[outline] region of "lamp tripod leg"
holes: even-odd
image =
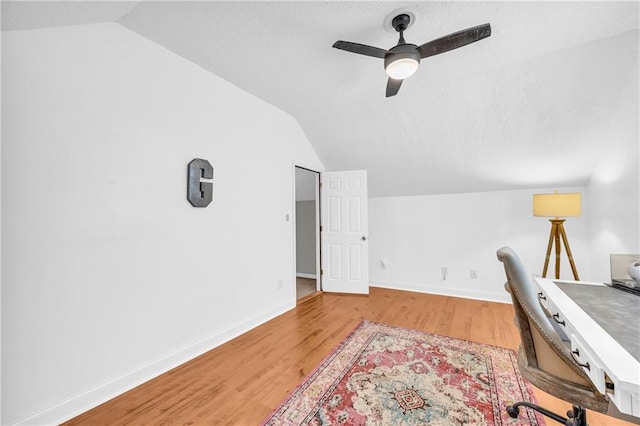
[[[554,223],[552,223],[548,244],[546,252],[545,261],[543,269],[542,278],[546,278],[549,262],[552,248],[555,234],[556,234],[557,225]]]
[[[570,247],[568,241],[563,224],[562,223],[559,225],[559,229],[562,240],[566,249],[570,264],[573,274],[575,281],[579,281],[578,273],[575,265]]]
[[[562,227],[562,223],[558,224],[560,225],[556,225],[554,240],[555,244],[555,278],[558,279],[560,278],[560,265],[561,259],[560,257],[561,253],[560,230]]]

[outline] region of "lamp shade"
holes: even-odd
[[[576,217],[581,215],[581,193],[552,193],[548,194],[533,194],[533,215],[541,217]]]

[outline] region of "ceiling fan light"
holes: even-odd
[[[406,57],[404,58],[399,58],[391,62],[387,65],[385,70],[388,76],[393,79],[403,79],[407,78],[415,73],[420,63],[413,58]]]
[[[391,79],[402,80],[414,74],[418,67],[421,59],[416,46],[411,44],[400,44],[400,45],[393,47],[385,57],[384,64],[386,73]]]

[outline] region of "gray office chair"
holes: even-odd
[[[519,402],[506,408],[511,418],[517,418],[521,406],[529,407],[558,422],[570,426],[586,426],[586,408],[637,423],[640,419],[621,414],[607,396],[600,393],[572,356],[569,343],[563,340],[562,334],[557,331],[549,317],[538,301],[538,295],[517,254],[511,248],[505,247],[497,250],[497,257],[504,265],[507,280],[505,287],[512,297],[515,314],[515,323],[519,330],[521,341],[518,351],[518,366],[525,378],[538,388],[550,394],[573,404],[573,409],[567,412],[568,419],[529,402]]]

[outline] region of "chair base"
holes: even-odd
[[[525,402],[519,402],[515,404],[507,406],[506,410],[510,417],[516,419],[519,414],[519,407],[524,406],[532,409],[566,426],[587,426],[586,417],[586,410],[582,407],[573,404],[572,410],[567,411],[567,418],[561,416],[533,403]]]

